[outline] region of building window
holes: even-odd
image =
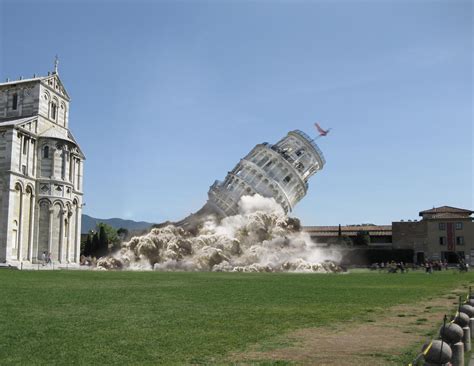
[[[446,237],[442,236],[443,237],[439,237],[439,244],[441,245],[445,245],[446,243]]]
[[[28,139],[25,137],[24,136],[23,143],[23,154],[26,154],[27,152],[27,147]]]
[[[439,230],[444,230],[442,231],[446,230],[446,224],[444,223],[439,223]]]
[[[464,245],[464,240],[463,236],[459,236],[457,237],[456,238],[456,244],[459,245]]]
[[[456,230],[462,230],[463,226],[462,222],[456,222],[455,226]]]
[[[15,93],[13,94],[12,107],[13,110],[17,110],[18,104],[18,95],[19,94]]]
[[[25,175],[27,174],[26,165],[22,165],[22,174]]]
[[[45,158],[45,159],[49,158],[49,147],[47,146],[45,146],[43,150],[43,158]]]
[[[291,181],[291,177],[290,176],[286,176],[284,179],[285,184],[286,183],[289,183]]]
[[[57,107],[56,103],[52,102],[51,105],[51,119],[56,120],[57,111]]]

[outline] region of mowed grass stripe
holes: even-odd
[[[41,271],[37,272],[2,270],[0,274],[0,358],[2,364],[155,364],[159,363],[178,364],[197,362],[220,363],[229,352],[243,350],[251,344],[271,341],[272,337],[295,329],[328,325],[349,320],[363,321],[374,312],[381,312],[393,305],[418,301],[443,294],[454,288],[471,283],[474,275],[446,272],[429,275],[422,273],[410,273],[402,275],[367,273],[336,275],[297,274],[190,273],[136,272]]]

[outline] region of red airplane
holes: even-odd
[[[315,126],[319,133],[319,136],[325,136],[330,132],[331,128],[327,130],[322,129],[318,123],[316,121]]]

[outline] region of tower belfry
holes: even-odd
[[[45,76],[0,83],[0,262],[15,265],[22,263],[27,266],[42,260],[43,253],[50,254],[53,261],[62,265],[79,264],[80,248],[81,216],[83,197],[83,164],[85,157],[69,128],[69,106],[70,98],[58,74],[59,59],[56,55],[54,66],[54,72]]]

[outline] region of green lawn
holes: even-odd
[[[474,273],[462,274],[452,272],[429,275],[423,273],[395,274],[363,273],[334,275],[300,274],[192,273],[67,271],[20,271],[0,270],[0,364],[145,364],[222,363],[229,352],[243,350],[251,344],[268,342],[285,331],[306,327],[324,326],[330,323],[356,319],[362,321],[374,311],[379,311],[396,304],[412,302],[446,293],[456,287],[467,286],[474,281]]]

